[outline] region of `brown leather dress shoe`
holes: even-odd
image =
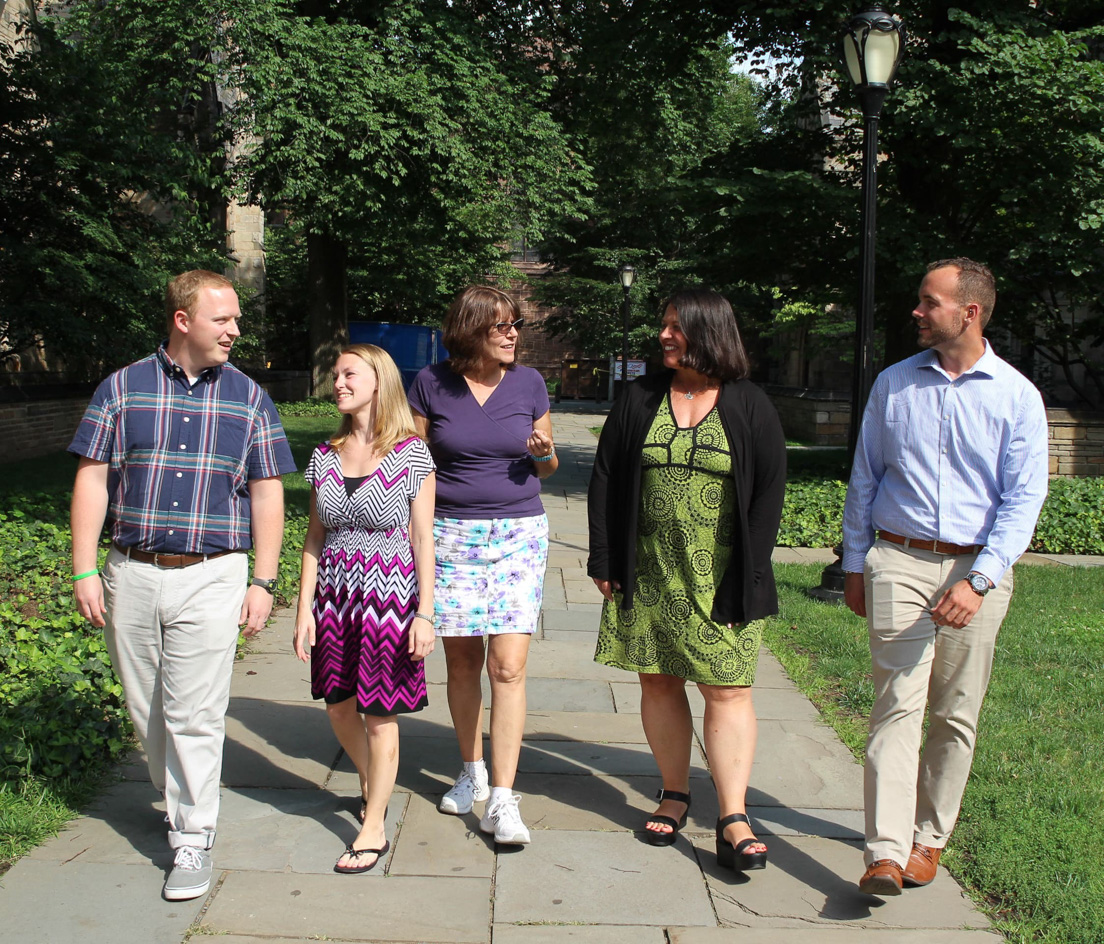
[[[858,884],[859,890],[865,894],[886,897],[901,895],[902,890],[902,869],[900,865],[890,859],[881,859],[872,863],[866,870]]]
[[[907,863],[903,873],[904,884],[911,886],[925,886],[931,883],[936,876],[938,863],[943,849],[931,847],[918,843],[914,843]]]

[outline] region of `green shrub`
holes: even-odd
[[[1104,477],[1072,479],[1055,479],[1050,482],[1048,497],[1042,509],[1031,546],[1032,550],[1050,553],[1085,554],[1104,554]]]
[[[0,507],[0,782],[11,782],[27,776],[67,777],[101,765],[125,748],[130,731],[121,688],[112,670],[101,631],[92,627],[75,612],[70,578],[67,504],[54,495],[14,496],[7,496]]]
[[[295,416],[330,416],[338,418],[340,414],[333,400],[329,398],[310,398],[305,400],[293,402],[283,402],[276,404],[280,417]]]
[[[837,451],[788,450],[788,479],[778,540],[778,546],[833,547],[842,540],[842,519],[846,488],[846,474]],[[1104,477],[1052,479],[1029,550],[1044,553],[1104,555]],[[825,478],[837,474],[837,479]]]

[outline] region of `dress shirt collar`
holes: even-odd
[[[970,368],[958,375],[959,379],[976,373],[992,378],[996,375],[995,369],[999,358],[992,349],[987,339],[983,338],[983,342],[985,349],[983,354]],[[929,350],[923,352],[918,366],[922,368],[930,368],[937,371],[949,380],[951,379],[939,362],[937,351]]]

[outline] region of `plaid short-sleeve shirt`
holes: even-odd
[[[229,364],[209,368],[191,385],[184,371],[171,360],[163,344],[157,353],[116,372],[99,385],[70,445],[69,452],[109,464],[109,516],[113,540],[121,546],[166,553],[215,553],[252,547],[248,480],[272,477],[296,470],[274,403],[256,383]]]

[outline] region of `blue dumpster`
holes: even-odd
[[[448,355],[441,342],[441,330],[429,326],[360,321],[353,321],[348,324],[350,342],[373,344],[387,351],[397,365],[403,378],[404,387],[408,389],[419,371],[425,366],[445,359]]]

